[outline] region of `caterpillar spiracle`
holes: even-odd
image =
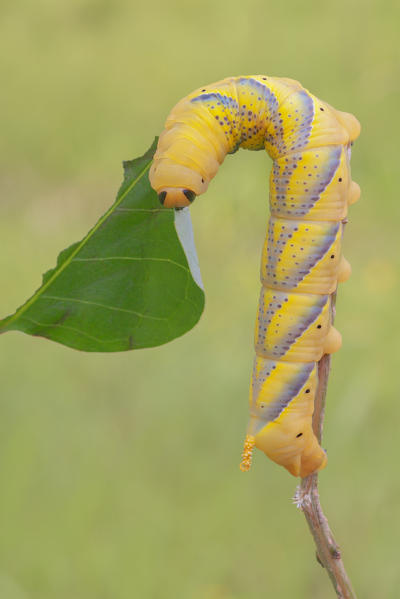
[[[267,151],[273,161],[270,177],[270,218],[261,261],[261,292],[255,330],[255,358],[250,391],[250,417],[241,464],[241,470],[249,470],[254,445],[294,475],[304,477],[325,467],[327,458],[312,429],[312,418],[318,379],[317,363],[323,355],[337,351],[341,345],[341,335],[332,325],[332,296],[338,285],[350,276],[351,268],[341,252],[342,234],[348,206],[359,199],[360,187],[350,179],[350,147],[360,132],[360,124],[353,115],[336,110],[313,95],[294,79],[261,76],[241,76],[228,78],[195,91],[184,98],[172,109],[160,138],[149,176],[151,183],[164,207],[181,208],[190,205],[197,195],[204,193],[225,157],[241,148]]]

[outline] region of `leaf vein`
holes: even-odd
[[[96,224],[82,240],[64,262],[60,265],[46,283],[40,287],[37,291],[24,305],[19,308],[7,323],[8,326],[17,319],[41,296],[43,297],[43,293],[65,269],[70,264],[73,259],[81,250],[85,245],[108,218],[118,207],[136,184],[150,168],[151,160],[127,187],[121,195],[105,214],[102,216]]]
[[[73,258],[70,262],[99,262],[113,260],[141,261],[168,262],[184,270],[189,273],[190,271],[186,266],[168,258],[143,257],[115,256],[99,258],[101,257],[87,258]]]
[[[70,298],[57,296],[47,295],[43,295],[42,298],[60,301],[71,302],[78,303],[86,305],[90,305],[114,311],[127,313],[132,314],[144,319],[148,319],[160,321],[164,321],[168,319],[162,317],[157,317],[148,315],[135,311],[123,308],[120,308],[115,306],[111,306],[87,300],[84,300],[76,298]]]
[[[73,331],[83,336],[100,343],[106,344],[111,343],[121,340],[125,338],[120,338],[109,340],[104,340],[88,334],[80,329],[73,327],[61,324],[55,323],[43,323],[26,316],[22,316],[20,320],[25,320],[37,325],[47,328],[51,327],[53,328],[55,327]]]

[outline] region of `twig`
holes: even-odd
[[[319,497],[318,486],[318,474],[316,473],[302,479],[301,483],[297,489],[295,499],[297,506],[303,511],[316,546],[316,556],[318,561],[327,571],[339,599],[357,599],[343,564],[340,548],[334,538],[327,519],[322,510]],[[313,429],[320,443],[322,436],[328,379],[330,370],[330,355],[324,355],[318,365],[319,382],[315,399],[313,419]],[[332,298],[332,321],[334,316],[336,293]]]

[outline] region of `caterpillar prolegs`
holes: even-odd
[[[255,446],[294,475],[303,477],[324,468],[327,459],[313,432],[312,417],[318,380],[317,364],[323,354],[335,352],[341,346],[341,336],[331,323],[331,302],[338,283],[346,280],[350,274],[350,266],[341,253],[343,227],[348,205],[359,199],[360,189],[350,176],[350,147],[359,134],[360,126],[354,115],[338,111],[314,96],[294,80],[261,76],[231,77],[194,91],[182,100],[172,109],[160,138],[150,173],[150,181],[164,207],[178,208],[190,205],[196,196],[204,193],[226,155],[242,148],[254,150],[266,149],[273,161],[270,179],[270,218],[261,261],[261,293],[255,331],[255,359],[250,392],[250,417],[241,467],[244,471],[250,467],[252,450]]]

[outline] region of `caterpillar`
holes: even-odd
[[[232,77],[200,88],[178,102],[167,118],[149,174],[150,182],[164,207],[179,209],[190,205],[197,196],[204,193],[225,157],[241,148],[252,150],[265,149],[273,161],[270,177],[270,218],[261,260],[261,291],[255,330],[255,357],[250,392],[250,417],[240,468],[245,471],[250,468],[254,445],[295,476],[304,477],[325,467],[327,458],[313,431],[312,418],[318,381],[317,365],[322,356],[337,351],[341,345],[341,334],[332,326],[332,296],[338,285],[350,276],[351,268],[341,251],[343,228],[349,205],[358,200],[360,193],[359,185],[351,180],[350,167],[351,146],[360,133],[360,124],[352,114],[339,111],[317,98],[294,79],[259,76]]]

